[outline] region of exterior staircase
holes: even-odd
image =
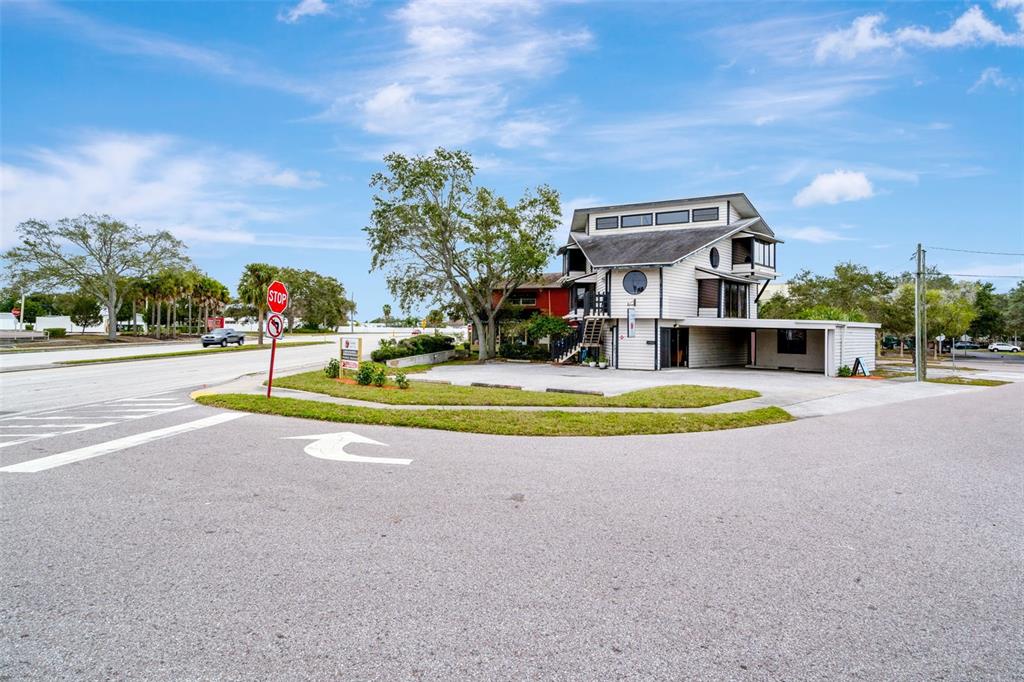
[[[552,360],[557,364],[563,364],[577,357],[583,348],[593,348],[600,349],[605,318],[597,317],[588,317],[583,320],[583,324],[577,328],[576,334],[559,340],[552,345]]]

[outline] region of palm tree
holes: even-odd
[[[263,327],[266,305],[267,291],[270,284],[275,280],[277,269],[267,263],[250,263],[245,266],[238,285],[239,298],[247,303],[256,307],[258,322],[258,344],[263,345]]]
[[[392,311],[392,308],[390,304],[384,304],[382,309],[384,320],[385,325],[389,324],[390,319]]]

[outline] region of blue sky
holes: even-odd
[[[2,80],[3,246],[10,246],[20,220],[106,212],[149,228],[168,228],[186,240],[195,263],[233,288],[244,263],[256,260],[312,268],[343,280],[367,319],[389,300],[381,276],[369,274],[363,234],[371,197],[368,181],[386,151],[425,152],[439,145],[469,149],[480,166],[479,181],[515,198],[527,187],[546,182],[560,190],[567,219],[574,207],[744,191],[786,243],[779,251],[779,271],[791,275],[803,266],[822,273],[846,258],[893,273],[909,268],[914,244],[1003,252],[1024,252],[1024,0],[983,3],[602,3],[495,0],[487,2],[295,0],[288,2],[3,2]],[[1020,257],[932,251],[929,259],[949,273],[1019,276],[1024,270]],[[1005,291],[1013,279],[993,279]]]

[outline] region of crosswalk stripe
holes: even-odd
[[[224,413],[173,426],[133,435],[99,444],[88,446],[11,465],[0,467],[0,472],[15,473],[35,473],[49,469],[122,450],[183,433],[213,426],[247,416],[246,414],[232,413]]]

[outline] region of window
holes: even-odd
[[[718,268],[720,261],[720,255],[718,249],[713,247],[710,252],[710,263],[713,268]]]
[[[618,220],[618,216],[613,216],[609,217],[601,217],[596,219],[595,224],[596,229],[606,229],[617,228],[619,225]]]
[[[623,286],[626,292],[633,295],[639,295],[647,288],[647,277],[643,272],[637,271],[630,271],[623,277]]]
[[[734,318],[746,318],[748,285],[732,282],[723,282],[723,317]]]
[[[565,272],[580,271],[586,271],[586,259],[582,251],[582,250],[574,248],[566,251],[566,267]]]
[[[645,214],[624,215],[621,219],[621,227],[625,228],[632,227],[648,226],[652,225],[652,214],[647,213]]]
[[[807,334],[806,330],[789,329],[780,329],[778,332],[777,353],[782,354],[793,354],[806,355],[807,338]]]
[[[702,279],[698,281],[698,308],[712,308],[717,310],[719,303],[719,284],[721,280],[715,279]]]
[[[536,294],[520,294],[514,293],[509,296],[508,302],[512,305],[525,306],[535,306],[537,302],[537,298]]]
[[[755,264],[761,265],[772,268],[775,268],[775,244],[765,242],[758,240],[754,240],[754,260]]]
[[[690,223],[690,214],[689,210],[681,210],[677,211],[673,211],[657,213],[656,216],[656,225]]]
[[[713,208],[709,208],[693,209],[692,216],[694,222],[711,221],[717,221],[719,218],[719,210],[718,206]]]

